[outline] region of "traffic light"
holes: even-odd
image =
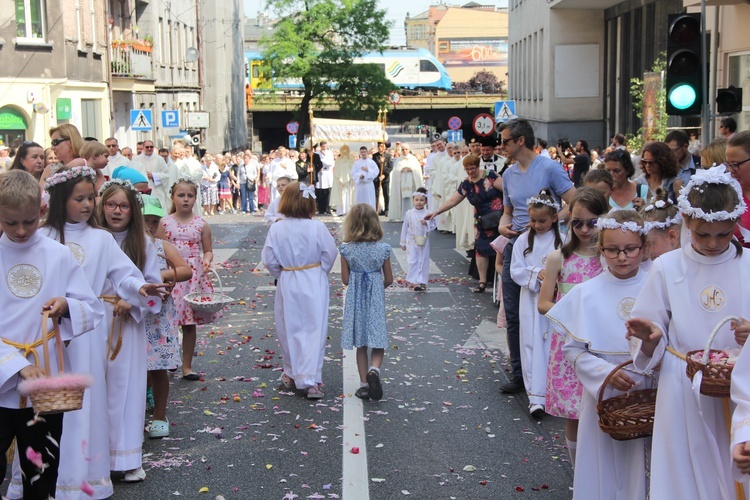
[[[738,88],[731,86],[728,88],[718,89],[716,100],[717,108],[717,113],[721,114],[726,113],[738,113],[742,111],[742,98],[743,92],[742,88]]]
[[[702,71],[705,71],[701,55],[701,14],[674,14],[668,16],[667,71],[666,81],[667,97],[666,110],[668,115],[695,115],[700,114],[703,100],[702,95]]]

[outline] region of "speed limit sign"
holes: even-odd
[[[474,131],[477,135],[485,137],[491,135],[494,130],[494,118],[489,113],[483,113],[476,116],[473,121],[472,126]]]
[[[395,91],[394,91],[390,93],[388,98],[390,103],[393,105],[397,104],[401,101],[401,97],[399,93]]]

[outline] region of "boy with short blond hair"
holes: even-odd
[[[48,335],[51,353],[56,351],[53,324],[59,322],[62,340],[67,341],[94,328],[104,315],[104,308],[91,289],[82,269],[68,248],[37,232],[41,211],[41,197],[38,182],[24,170],[13,170],[0,176],[0,273],[5,280],[0,289],[0,316],[4,324],[0,334],[0,470],[6,470],[6,452],[15,438],[23,476],[24,499],[55,498],[63,413],[36,418],[30,403],[16,391],[19,381],[44,377],[44,355],[41,348],[42,313],[48,313],[50,318],[44,328]],[[52,376],[60,371],[55,356],[50,356],[49,364]]]

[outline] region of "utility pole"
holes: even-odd
[[[204,70],[203,65],[203,50],[202,37],[201,14],[201,0],[196,0],[196,38],[198,53],[198,74],[199,96],[199,105],[200,111],[205,111],[204,100],[204,78],[203,74]],[[201,141],[205,141],[205,129],[201,129],[200,133],[201,137]]]

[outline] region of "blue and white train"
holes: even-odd
[[[381,52],[372,52],[355,59],[355,64],[374,64],[381,67],[385,76],[399,88],[411,90],[450,91],[452,87],[452,81],[445,67],[428,50],[421,49],[410,49],[388,50]],[[301,80],[292,79],[278,80],[273,78],[270,87],[261,73],[261,67],[263,63],[262,54],[258,52],[245,52],[246,78],[246,84],[249,84],[253,91],[303,91],[303,86]]]

